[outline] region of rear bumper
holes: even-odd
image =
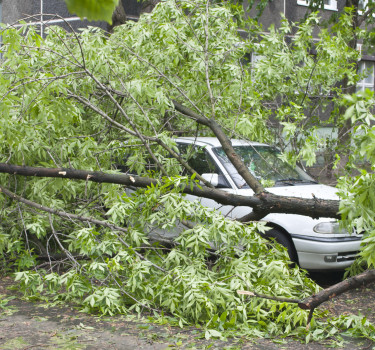
[[[321,238],[305,236],[293,235],[292,239],[296,249],[300,267],[310,270],[342,270],[348,267],[353,263],[360,248],[361,240],[360,236],[325,238]]]

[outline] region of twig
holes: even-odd
[[[84,222],[88,222],[92,223],[112,229],[112,231],[116,236],[120,242],[128,248],[131,246],[123,240],[117,233],[116,231],[124,232],[128,232],[127,228],[120,227],[105,221],[98,220],[90,217],[86,217],[77,215],[70,213],[59,211],[55,209],[44,206],[26,199],[15,194],[2,186],[0,186],[0,191],[9,197],[20,202],[37,209],[43,211],[62,217],[70,219],[77,220]],[[133,248],[132,251],[138,257],[142,260],[149,262],[151,266],[167,274],[167,271],[161,267],[153,263],[141,254],[136,251]],[[65,253],[65,248],[61,248]],[[70,254],[67,250],[66,252]],[[60,244],[58,240],[59,246]],[[74,257],[72,260],[74,261]]]

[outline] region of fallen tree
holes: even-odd
[[[293,214],[306,215],[316,218],[322,217],[335,218],[340,218],[339,211],[339,201],[335,200],[325,200],[317,198],[309,199],[275,195],[264,190],[257,195],[251,196],[243,196],[230,193],[214,188],[206,188],[194,182],[189,186],[182,184],[178,186],[179,193],[190,194],[199,197],[210,198],[223,205],[240,206],[246,206],[254,210],[260,219],[271,213],[289,213]],[[16,175],[50,178],[74,179],[99,183],[106,183],[130,186],[134,188],[146,188],[159,184],[164,185],[163,181],[155,179],[122,174],[107,174],[104,172],[96,172],[65,168],[57,168],[59,169],[38,167],[18,166],[4,163],[0,163],[0,173],[6,173]]]
[[[238,294],[263,299],[271,300],[282,303],[292,303],[297,304],[302,310],[309,310],[309,315],[307,319],[307,325],[309,328],[314,310],[323,303],[332,299],[349,290],[365,286],[375,282],[375,270],[368,270],[360,274],[349,278],[316,293],[302,300],[262,294],[251,291],[237,291]],[[0,192],[17,201],[25,204],[40,211],[42,211],[72,220],[76,220],[87,223],[88,222],[101,226],[109,228],[113,232],[117,232],[128,233],[129,229],[114,225],[106,221],[101,221],[94,218],[86,217],[65,212],[43,206],[18,196],[0,185]],[[148,262],[151,267],[168,275],[168,271],[147,259],[146,255],[140,253],[134,250],[135,255],[142,260]],[[75,258],[60,243],[64,253],[63,256],[69,258],[77,263]],[[248,282],[236,273],[228,278],[236,278],[242,281],[249,288]],[[117,238],[125,247],[130,248],[129,244],[122,238],[116,234]],[[127,296],[137,303],[139,303],[139,301],[124,291]],[[155,249],[151,246],[142,246],[142,250]],[[164,240],[164,243],[175,244],[173,240],[168,242]],[[49,264],[52,266],[51,256],[49,256]],[[142,306],[146,308],[150,308],[146,305]],[[46,263],[39,266],[44,267]],[[53,257],[53,260],[57,260],[56,257]]]
[[[332,102],[331,91],[344,76],[356,76],[351,63],[359,54],[347,47],[346,18],[335,27],[336,33],[321,32],[321,41],[315,44],[308,34],[318,20],[316,13],[301,26],[291,40],[284,37],[293,27],[285,22],[280,31],[265,35],[253,28],[262,37],[259,45],[251,40],[239,41],[236,24],[229,9],[198,1],[189,3],[167,1],[158,5],[153,13],[142,17],[139,22],[117,27],[111,37],[94,28],[70,34],[57,27],[50,28],[44,40],[30,27],[17,30],[5,28],[3,33],[0,94],[1,130],[0,163],[1,202],[0,251],[4,252],[3,265],[9,264],[24,291],[36,296],[46,288],[61,301],[78,301],[88,310],[107,314],[146,310],[171,314],[179,325],[202,323],[208,331],[233,329],[247,335],[280,334],[293,330],[305,334],[310,313],[290,303],[280,302],[279,298],[304,300],[318,293],[318,287],[297,267],[291,269],[284,249],[265,241],[258,233],[266,230],[264,223],[257,221],[270,213],[292,213],[318,217],[345,218],[348,228],[371,228],[371,206],[366,200],[365,178],[356,178],[362,184],[354,188],[364,192],[361,204],[356,203],[350,177],[342,181],[341,192],[344,202],[277,196],[266,191],[265,186],[253,176],[231,145],[231,138],[251,139],[272,144],[279,140],[283,159],[293,164],[297,161],[313,162],[319,140],[314,137],[314,112]],[[229,160],[255,194],[247,197],[231,194],[215,188],[190,166],[187,158],[178,151],[175,141],[175,135],[216,136]],[[345,97],[336,89],[334,103],[348,105],[348,115],[331,115],[338,124],[351,117],[363,130],[357,149],[371,159],[371,124],[366,122],[370,114],[371,96]],[[211,199],[224,205],[248,206],[251,213],[238,221],[230,220],[198,203],[185,200],[184,193]],[[158,245],[148,239],[149,233],[155,229],[172,230],[182,222],[198,224],[185,227],[173,244]],[[246,61],[248,53],[255,50],[265,57],[256,68]],[[235,291],[245,289],[274,299],[239,297]],[[133,175],[121,174],[113,168],[115,164],[125,165]],[[368,218],[355,212],[366,204]],[[311,91],[321,91],[319,100],[308,96]],[[316,44],[316,57],[312,58],[308,49]],[[212,260],[211,241],[218,247]],[[286,142],[292,147],[292,152],[286,151]],[[282,133],[286,136],[283,141],[277,137]],[[65,254],[66,259],[52,259]]]

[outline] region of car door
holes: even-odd
[[[217,188],[221,190],[233,193],[235,191],[232,187],[226,176],[221,169],[217,159],[214,155],[209,153],[210,147],[208,146],[204,147],[185,143],[178,144],[181,153],[187,162],[199,175],[206,174],[218,174],[219,182]],[[231,217],[233,208],[233,206],[222,205],[211,199],[205,198],[201,198],[190,195],[185,196],[188,200],[200,202],[203,206],[216,209],[225,216]],[[185,169],[184,173],[187,173]]]

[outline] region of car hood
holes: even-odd
[[[327,200],[338,200],[337,189],[333,187],[321,184],[300,184],[302,185],[288,186],[283,186],[268,188],[266,190],[274,194],[282,196],[287,196],[299,198],[304,198],[308,199],[317,198]],[[248,196],[254,193],[251,189],[239,189],[237,193],[240,195]]]

